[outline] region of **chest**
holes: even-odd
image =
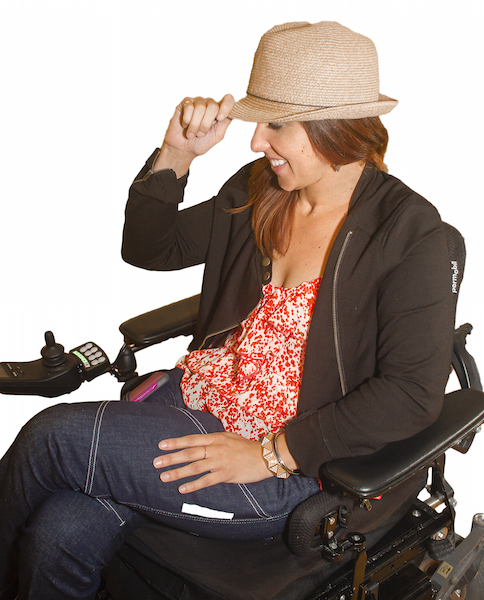
[[[274,285],[281,287],[295,287],[305,281],[311,281],[322,276],[333,244],[346,216],[346,211],[342,210],[335,214],[315,218],[295,217],[292,226],[290,240],[286,253],[275,257],[273,263],[272,281]]]

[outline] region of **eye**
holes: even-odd
[[[270,122],[272,123],[268,123],[268,128],[274,130],[278,130],[282,128],[283,126],[283,124],[281,123],[274,123]]]

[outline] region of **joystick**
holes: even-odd
[[[66,363],[67,356],[64,352],[64,346],[55,342],[54,334],[50,331],[45,332],[45,340],[46,344],[41,351],[43,365],[48,368],[53,368],[58,367]]]
[[[64,353],[64,346],[56,342],[52,332],[48,330],[45,334],[45,345],[41,351],[42,358],[33,361],[25,362],[9,361],[0,363],[0,394],[31,394],[49,397],[54,397],[74,391],[85,381],[89,381],[111,370],[111,365],[107,356],[99,346],[92,342],[87,342],[75,348],[68,353]]]

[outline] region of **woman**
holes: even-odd
[[[264,35],[256,54],[247,97],[234,105],[230,94],[217,103],[211,99],[187,98],[175,110],[161,149],[152,155],[132,185],[126,212],[123,258],[148,269],[176,269],[204,262],[206,266],[197,330],[188,355],[178,362],[167,384],[143,403],[109,402],[60,405],[39,414],[23,429],[0,465],[1,598],[12,598],[19,580],[20,598],[94,598],[101,569],[133,528],[148,516],[201,535],[230,539],[262,538],[281,534],[292,507],[321,489],[318,477],[321,465],[333,458],[369,453],[423,429],[439,415],[449,365],[453,318],[447,250],[440,218],[432,206],[382,169],[387,135],[377,116],[390,111],[397,102],[379,94],[376,50],[371,41],[335,23],[291,23],[275,27]],[[190,163],[221,140],[233,117],[257,122],[251,149],[266,156],[234,174],[214,199],[178,212]],[[359,513],[359,530],[373,529],[413,493],[420,482],[411,481],[381,499],[377,511]]]

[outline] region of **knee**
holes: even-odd
[[[90,526],[84,518],[83,511],[76,498],[82,494],[76,492],[63,490],[54,493],[41,503],[33,513],[23,528],[20,540],[22,563],[36,565],[37,569],[59,567],[63,562],[65,556],[75,555],[81,552],[80,543],[86,537],[89,541],[88,530]]]
[[[89,588],[98,585],[97,579],[101,570],[120,546],[126,537],[138,523],[138,516],[127,508],[121,506],[120,513],[116,514],[110,509],[110,505],[78,492],[62,490],[48,497],[34,512],[25,526],[19,539],[20,559],[20,579],[28,587],[35,587],[46,581],[51,585],[55,582],[76,582],[76,586]]]
[[[110,509],[110,505],[78,492],[69,490],[61,490],[50,495],[34,512],[24,527],[21,536],[21,548],[23,557],[37,564],[58,565],[64,562],[67,557],[70,561],[74,556],[82,557],[93,566],[104,563],[104,553],[109,552],[110,547],[117,544],[117,538],[122,538],[126,530],[129,530],[129,517],[125,514],[119,515]]]
[[[66,419],[66,414],[69,404],[59,404],[45,409],[34,416],[23,426],[18,435],[17,441],[24,442],[31,444],[35,443],[40,440],[44,441],[49,435],[54,434],[65,427]]]
[[[110,521],[105,508],[93,498],[71,490],[62,490],[50,495],[33,513],[23,528],[19,541],[19,576],[21,597],[79,597],[77,593],[82,590],[88,598],[99,586],[100,571],[117,548],[112,545],[116,542],[122,528],[114,520]],[[76,590],[76,594],[71,595],[67,590]]]
[[[59,448],[68,447],[76,441],[84,432],[90,438],[92,428],[100,402],[88,402],[73,404],[65,403],[52,406],[38,413],[23,426],[16,440],[16,445],[34,456],[54,456]]]

